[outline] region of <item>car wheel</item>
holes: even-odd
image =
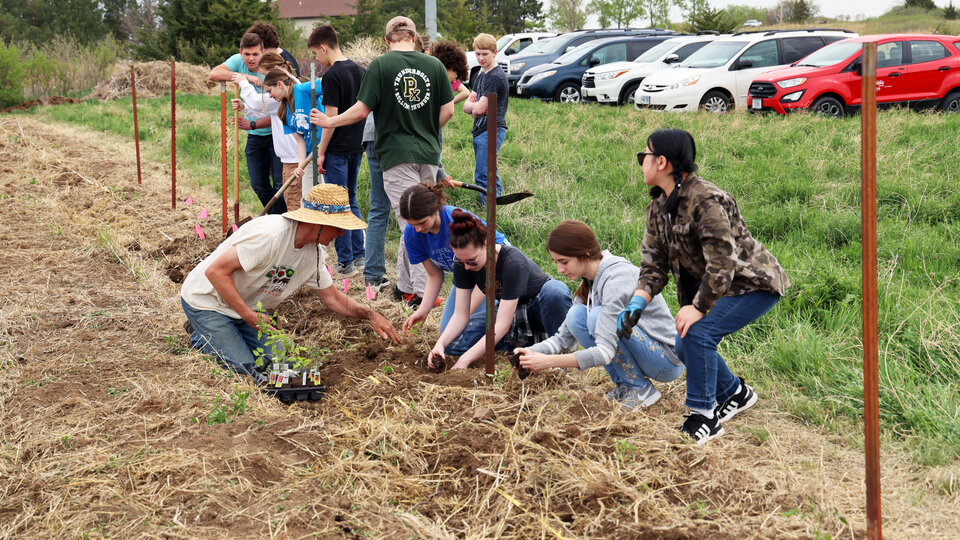
[[[635,94],[638,89],[640,85],[639,81],[636,82],[628,83],[625,87],[620,96],[618,105],[625,105],[634,103]]]
[[[469,75],[469,80],[467,81],[468,85],[472,88],[476,81],[476,77],[477,77],[480,71],[480,67],[472,69]]]
[[[952,113],[956,113],[960,112],[960,91],[953,91],[946,95],[941,102],[940,109],[945,112]]]
[[[719,114],[731,111],[734,107],[732,100],[727,95],[722,92],[714,90],[707,93],[700,102],[700,109],[705,111]]]
[[[842,118],[845,114],[844,104],[839,100],[831,96],[821,96],[814,101],[810,109],[812,112],[836,118]]]
[[[575,103],[580,102],[581,98],[579,86],[569,82],[560,85],[560,86],[555,93],[555,100],[562,103]]]

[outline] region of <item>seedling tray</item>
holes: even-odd
[[[324,384],[319,386],[301,386],[286,388],[266,387],[262,388],[264,392],[277,398],[284,403],[291,403],[297,401],[313,401],[320,400],[326,389]]]

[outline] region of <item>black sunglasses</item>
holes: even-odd
[[[637,155],[638,164],[642,166],[644,160],[646,156],[650,155],[651,156],[656,156],[660,155],[654,152],[638,152]]]

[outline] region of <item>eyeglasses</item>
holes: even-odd
[[[644,161],[645,157],[649,155],[652,156],[659,156],[659,154],[652,152],[638,152],[637,155],[638,164],[642,166]]]
[[[466,267],[477,267],[479,266],[478,262],[479,256],[473,258],[468,260],[462,260],[455,256],[454,257],[454,263],[458,262],[462,264]]]

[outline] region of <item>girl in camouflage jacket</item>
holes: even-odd
[[[742,379],[733,374],[716,350],[722,338],[757,319],[773,307],[789,286],[787,276],[774,256],[750,234],[733,198],[716,186],[696,176],[695,144],[689,132],[678,130],[660,130],[650,135],[646,150],[637,154],[646,184],[650,186],[652,199],[647,208],[646,229],[643,240],[641,271],[635,295],[618,319],[618,331],[627,335],[647,304],[667,283],[671,272],[677,285],[680,308],[676,317],[677,341],[675,350],[687,369],[686,405],[691,411],[680,428],[700,445],[724,433],[722,424],[757,401],[757,394]]]

